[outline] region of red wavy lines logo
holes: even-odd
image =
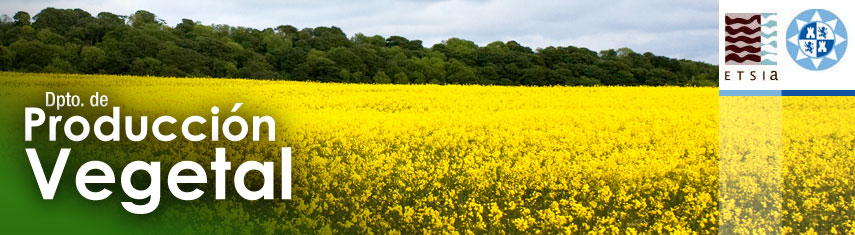
[[[725,15],[725,65],[757,65],[761,64],[762,58],[761,53],[763,44],[761,40],[762,18],[761,14],[747,13],[729,13]]]

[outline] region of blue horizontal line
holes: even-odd
[[[855,90],[719,90],[719,96],[855,96]]]

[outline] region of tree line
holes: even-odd
[[[33,16],[21,10],[11,18],[6,15],[0,16],[0,70],[30,72],[139,75],[183,77],[214,77],[357,83],[534,85],[626,85],[718,86],[718,67],[707,63],[665,57],[647,53],[639,54],[627,48],[605,50],[597,52],[584,48],[569,46],[550,47],[533,50],[514,41],[496,41],[484,46],[459,38],[451,38],[427,48],[420,40],[412,40],[399,36],[370,36],[358,33],[349,38],[338,26],[296,29],[288,24],[262,30],[220,24],[206,25],[186,18],[172,28],[151,12],[140,10],[128,16],[102,12],[94,16],[84,10],[47,8]]]

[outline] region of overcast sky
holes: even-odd
[[[414,0],[394,1],[372,0],[353,1],[287,0],[146,0],[142,1],[44,0],[0,0],[0,14],[14,15],[17,10],[24,10],[34,16],[45,7],[68,8],[80,8],[94,15],[106,11],[121,15],[129,15],[140,9],[152,12],[173,27],[185,17],[206,24],[224,24],[262,29],[287,24],[300,28],[322,26],[339,26],[349,37],[359,32],[369,35],[399,35],[411,39],[422,39],[426,48],[453,36],[473,41],[482,46],[494,41],[514,40],[533,49],[551,46],[571,46],[586,47],[596,51],[613,48],[628,47],[638,52],[652,52],[659,55],[717,63],[717,1],[663,0],[576,0],[572,1],[502,0]]]

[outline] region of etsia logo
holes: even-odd
[[[835,65],[842,57],[845,52],[847,45],[846,39],[848,36],[844,24],[836,15],[829,11],[821,9],[811,9],[801,13],[794,18],[787,30],[787,49],[792,59],[803,68],[816,71],[828,69]]]
[[[725,15],[725,65],[777,65],[777,14],[773,13],[729,13]]]

